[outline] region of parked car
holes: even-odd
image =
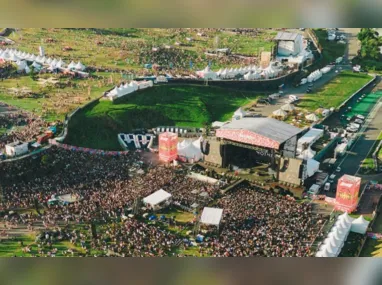
[[[335,172],[337,173],[341,172],[341,167],[337,167]]]

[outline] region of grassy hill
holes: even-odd
[[[120,149],[117,139],[118,132],[127,132],[137,128],[150,128],[162,125],[169,125],[197,127],[203,127],[205,123],[217,120],[222,121],[228,120],[237,108],[248,104],[260,96],[257,92],[237,91],[208,86],[172,85],[162,85],[134,93],[130,96],[122,98],[115,102],[103,100],[77,113],[72,119],[69,125],[69,132],[67,143],[79,146],[101,149],[116,150]]]

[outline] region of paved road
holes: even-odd
[[[373,146],[382,129],[382,102],[379,102],[373,111],[371,111],[376,113],[371,119],[369,124],[363,133],[358,140],[353,146],[351,150],[347,153],[344,159],[341,163],[341,170],[340,174],[346,174],[355,175],[358,173],[361,163],[368,155],[370,150]]]

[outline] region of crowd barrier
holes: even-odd
[[[108,156],[117,156],[126,155],[130,153],[127,151],[107,151],[96,149],[87,148],[74,146],[66,144],[60,143],[53,139],[54,140],[49,140],[49,144],[54,145],[60,148],[77,152],[85,152],[85,153],[101,155]]]

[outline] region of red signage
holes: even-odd
[[[178,137],[176,133],[175,133],[166,132],[159,135],[159,157],[162,161],[166,162],[170,162],[176,159],[177,157],[177,149]]]
[[[216,132],[216,136],[222,138],[228,139],[234,141],[247,144],[263,147],[275,149],[279,149],[280,143],[271,139],[247,130],[235,130],[221,129],[217,129]]]
[[[358,202],[358,199],[361,182],[361,178],[353,176],[347,175],[343,175],[338,181],[337,188],[336,201],[336,205],[334,209],[344,211],[350,213],[356,210]]]

